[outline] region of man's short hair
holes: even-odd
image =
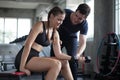
[[[87,17],[89,15],[90,11],[90,7],[85,3],[81,4],[80,4],[76,10],[76,11],[80,11],[80,13],[81,13]]]

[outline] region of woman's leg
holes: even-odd
[[[31,59],[30,60],[26,65],[26,68],[30,70],[31,71],[36,72],[40,72],[47,71],[47,73],[45,79],[46,80],[56,80],[59,73],[61,69],[61,62],[59,60],[50,58],[42,58],[38,57],[34,57]]]
[[[62,65],[61,72],[62,76],[66,79],[64,80],[73,80],[73,78],[72,74],[69,64],[70,63],[66,60],[61,60]]]

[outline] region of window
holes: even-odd
[[[116,0],[115,3],[115,20],[116,24],[115,22],[116,28],[116,33],[119,34],[120,34],[120,0]]]
[[[93,39],[94,35],[94,0],[84,0],[84,2],[88,4],[90,6],[91,10],[91,11],[88,17],[87,16],[88,26],[88,32],[87,36],[89,40]]]
[[[18,21],[18,37],[24,36],[25,35],[29,33],[31,25],[31,23],[30,19],[25,19],[19,18]]]
[[[30,19],[22,18],[6,18],[0,17],[0,36],[1,34],[0,39],[0,43],[8,43],[14,40],[19,37],[21,37],[28,34],[30,30],[31,20]]]
[[[10,41],[15,39],[17,35],[16,36],[17,26],[16,22],[17,24],[17,19],[15,18],[5,18],[4,31],[3,30],[4,35],[3,33],[4,38],[3,42],[4,40],[4,43],[8,43]]]
[[[0,43],[5,41],[4,40],[4,38],[3,40],[4,34],[4,19],[2,18],[0,18]]]

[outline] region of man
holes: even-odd
[[[62,40],[62,44],[61,46],[66,48],[67,52],[68,55],[73,56],[77,59],[81,56],[84,51],[86,47],[86,37],[88,30],[88,23],[86,19],[90,12],[90,8],[87,4],[83,3],[84,4],[80,4],[74,13],[72,10],[66,9],[65,8],[66,16],[62,24],[58,30],[60,36],[61,42]],[[70,64],[72,72],[74,79],[75,80],[77,80],[77,75],[76,77],[77,69],[77,65],[74,64],[76,63],[70,62]],[[79,36],[79,48],[78,46],[77,32],[79,31],[80,31]]]

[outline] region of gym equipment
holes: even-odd
[[[23,76],[26,76],[26,74],[22,72],[0,72],[0,80],[21,80]]]
[[[118,80],[118,79],[120,80],[119,75],[120,77],[120,68],[119,70],[120,64],[120,60],[119,62],[120,54],[120,41],[118,35],[115,33],[108,33],[108,34],[104,36],[99,46],[97,53],[97,61],[96,59],[97,66],[97,70],[98,70],[97,74],[97,78],[100,78],[98,79],[97,80],[101,79],[99,80],[114,80],[112,79]]]
[[[0,80],[37,80],[42,79],[40,80],[45,80],[44,77],[45,77],[45,73],[44,72],[40,73],[33,73],[32,71],[31,76],[27,76],[24,72],[16,72],[16,70],[12,70],[10,71],[6,71],[0,72]]]
[[[90,63],[91,61],[91,57],[89,56],[85,56],[85,63]]]
[[[75,63],[77,66],[78,68],[79,61],[78,63],[78,59],[76,59],[73,55],[70,61],[71,63]],[[85,56],[85,63],[90,63],[91,61],[91,57],[89,56]]]

